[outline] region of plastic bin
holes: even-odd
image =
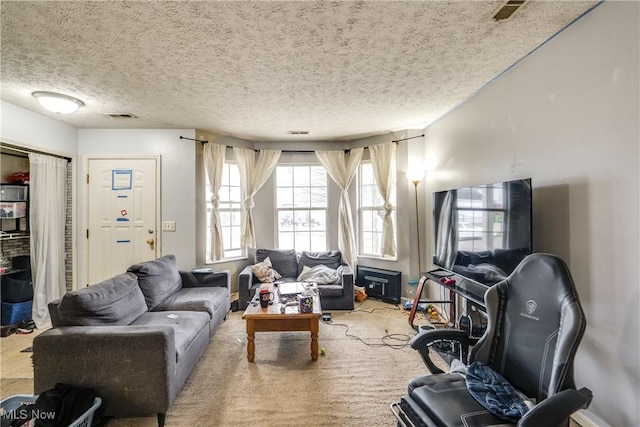
[[[3,184],[0,188],[0,201],[28,201],[28,186],[24,185],[9,185]]]
[[[33,289],[30,271],[21,271],[19,272],[3,274],[0,278],[1,298],[2,302],[15,303],[19,303],[29,301],[33,299]]]
[[[7,219],[16,218],[22,218],[26,217],[27,209],[27,202],[0,202],[0,218]]]
[[[32,320],[32,301],[25,301],[27,302],[15,303],[10,303],[2,302],[1,307],[1,325],[14,325],[24,320]]]
[[[5,399],[0,402],[0,406],[3,416],[8,412],[15,411],[22,405],[26,403],[31,403],[35,402],[39,395],[15,395]],[[75,421],[67,427],[90,427],[92,423],[93,417],[96,411],[101,406],[101,398],[96,397],[92,406]]]

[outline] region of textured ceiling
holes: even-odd
[[[323,1],[95,2],[79,1],[45,2],[1,1],[1,100],[55,118],[78,128],[191,128],[258,141],[344,140],[424,125],[452,109],[591,7],[596,1],[529,1],[508,20],[497,22],[490,18],[503,1],[389,1],[327,2]],[[30,93],[37,90],[61,92],[81,99],[86,105],[75,114],[62,116],[45,112]],[[131,113],[137,119],[113,119],[105,113]],[[289,130],[308,130],[309,136],[288,136]]]

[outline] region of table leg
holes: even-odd
[[[249,362],[254,362],[255,354],[255,324],[253,319],[247,319],[246,327],[247,333],[247,357]]]
[[[310,327],[311,337],[311,356],[313,361],[317,361],[318,357],[318,341],[319,323],[317,318],[312,318]]]

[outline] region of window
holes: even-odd
[[[384,201],[377,187],[371,162],[362,162],[360,166],[359,175],[359,212],[360,216],[359,227],[360,248],[359,252],[361,255],[382,256],[381,250],[382,244],[382,231],[385,212],[383,207]],[[391,216],[394,226],[394,230],[397,230],[396,223],[396,203],[395,178],[392,183],[391,202],[393,209]]]
[[[328,205],[327,186],[327,175],[323,166],[313,166],[283,165],[276,168],[277,201],[277,225],[278,247],[284,249],[319,251],[327,250],[327,209]]]
[[[223,167],[222,184],[219,193],[219,209],[224,246],[224,258],[229,258],[240,257],[244,255],[244,250],[241,245],[241,211],[242,193],[240,183],[240,177],[238,168],[235,163],[225,162]],[[207,215],[206,221],[207,223],[207,233],[211,232],[210,215],[212,208],[212,193],[207,179],[206,191]],[[211,255],[211,248],[209,239],[206,239],[207,243],[206,252],[206,258],[208,262],[212,262]]]

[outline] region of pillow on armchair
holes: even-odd
[[[293,249],[288,250],[270,249],[256,249],[255,256],[255,262],[258,263],[263,261],[268,257],[272,265],[272,268],[278,272],[282,277],[289,278],[293,278],[297,277],[299,273],[298,268],[298,260],[296,251]]]
[[[332,250],[328,251],[314,252],[306,251],[302,251],[300,255],[298,275],[301,274],[304,267],[313,267],[319,265],[323,265],[332,269],[337,270],[342,263],[342,256],[340,250]]]
[[[257,277],[260,282],[265,283],[270,283],[283,277],[276,271],[272,268],[272,264],[269,257],[266,257],[263,261],[256,264],[251,267],[253,274]]]

